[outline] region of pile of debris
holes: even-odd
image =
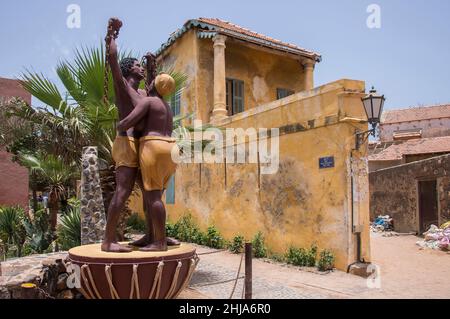
[[[393,217],[392,219],[389,215],[381,215],[376,218],[376,220],[371,224],[370,228],[372,232],[381,232],[392,231],[394,227]]]
[[[424,234],[424,239],[415,243],[422,249],[427,248],[439,250],[450,250],[450,222],[447,222],[439,228],[435,225],[431,225],[429,230]]]

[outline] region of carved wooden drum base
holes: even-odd
[[[129,253],[111,253],[101,251],[100,244],[92,244],[73,248],[69,250],[69,263],[80,267],[80,280],[81,286],[80,291],[87,299],[167,299],[176,298],[181,291],[186,288],[199,261],[194,247],[184,244],[179,246],[169,247],[169,251],[161,252],[143,252],[136,250]]]

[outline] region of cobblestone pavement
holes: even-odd
[[[226,299],[230,297],[235,283],[241,255],[235,255],[225,251],[221,252],[216,250],[201,246],[197,246],[197,253],[199,254],[200,260],[190,284],[191,288],[199,292],[212,298]],[[294,288],[288,284],[272,278],[270,273],[258,273],[258,267],[254,268],[256,263],[259,266],[266,264],[267,266],[274,265],[263,261],[254,259],[253,262],[254,269],[252,287],[254,299],[313,299],[342,298],[338,292],[332,292],[325,289],[310,288],[305,286],[300,289]],[[244,278],[239,279],[234,292],[233,299],[241,299],[243,292]],[[240,277],[244,276],[244,262],[242,262]],[[288,272],[294,270],[284,267],[283,269]],[[215,284],[219,282],[228,281],[229,279],[233,281],[223,283]],[[229,259],[230,262],[224,262],[224,258]],[[318,277],[323,275],[316,274]],[[211,253],[216,251],[218,253]]]
[[[376,280],[363,278],[345,273],[337,270],[329,273],[321,273],[312,268],[300,268],[280,263],[266,261],[258,259],[253,259],[253,298],[258,299],[264,298],[271,299],[285,298],[296,299],[312,298],[316,299],[333,298],[395,299],[400,298],[450,298],[450,252],[427,250],[422,250],[414,244],[419,238],[414,236],[384,237],[378,234],[371,234],[371,251],[373,264],[378,270],[378,276]],[[226,251],[209,254],[218,250],[197,245],[197,252],[200,258],[199,264],[191,282],[191,289],[211,298],[229,298],[235,281],[211,285],[211,283],[235,279],[241,257]],[[243,279],[239,279],[233,298],[242,298]],[[244,276],[244,264],[243,262],[240,276]]]

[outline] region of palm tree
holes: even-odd
[[[34,180],[36,184],[46,185],[45,189],[49,194],[49,199],[48,206],[50,214],[50,223],[52,232],[56,230],[57,216],[59,209],[61,199],[65,198],[67,194],[67,187],[73,179],[76,173],[75,166],[74,164],[70,165],[65,164],[61,157],[57,157],[50,154],[45,156],[40,152],[37,156],[24,154],[20,156],[20,161],[22,165],[28,167],[30,171],[30,179]]]

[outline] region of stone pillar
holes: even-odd
[[[309,59],[303,61],[304,73],[304,84],[305,90],[312,90],[314,87],[314,79],[313,75],[314,71],[315,61],[310,59]]]
[[[214,100],[213,111],[212,115],[211,122],[217,121],[227,117],[226,102],[226,84],[225,61],[225,47],[226,36],[222,35],[217,35],[213,38],[214,44]]]
[[[83,148],[82,157],[81,194],[81,244],[83,245],[101,242],[104,237],[106,222],[106,218],[99,175],[98,160],[98,154],[97,147],[88,146]]]

